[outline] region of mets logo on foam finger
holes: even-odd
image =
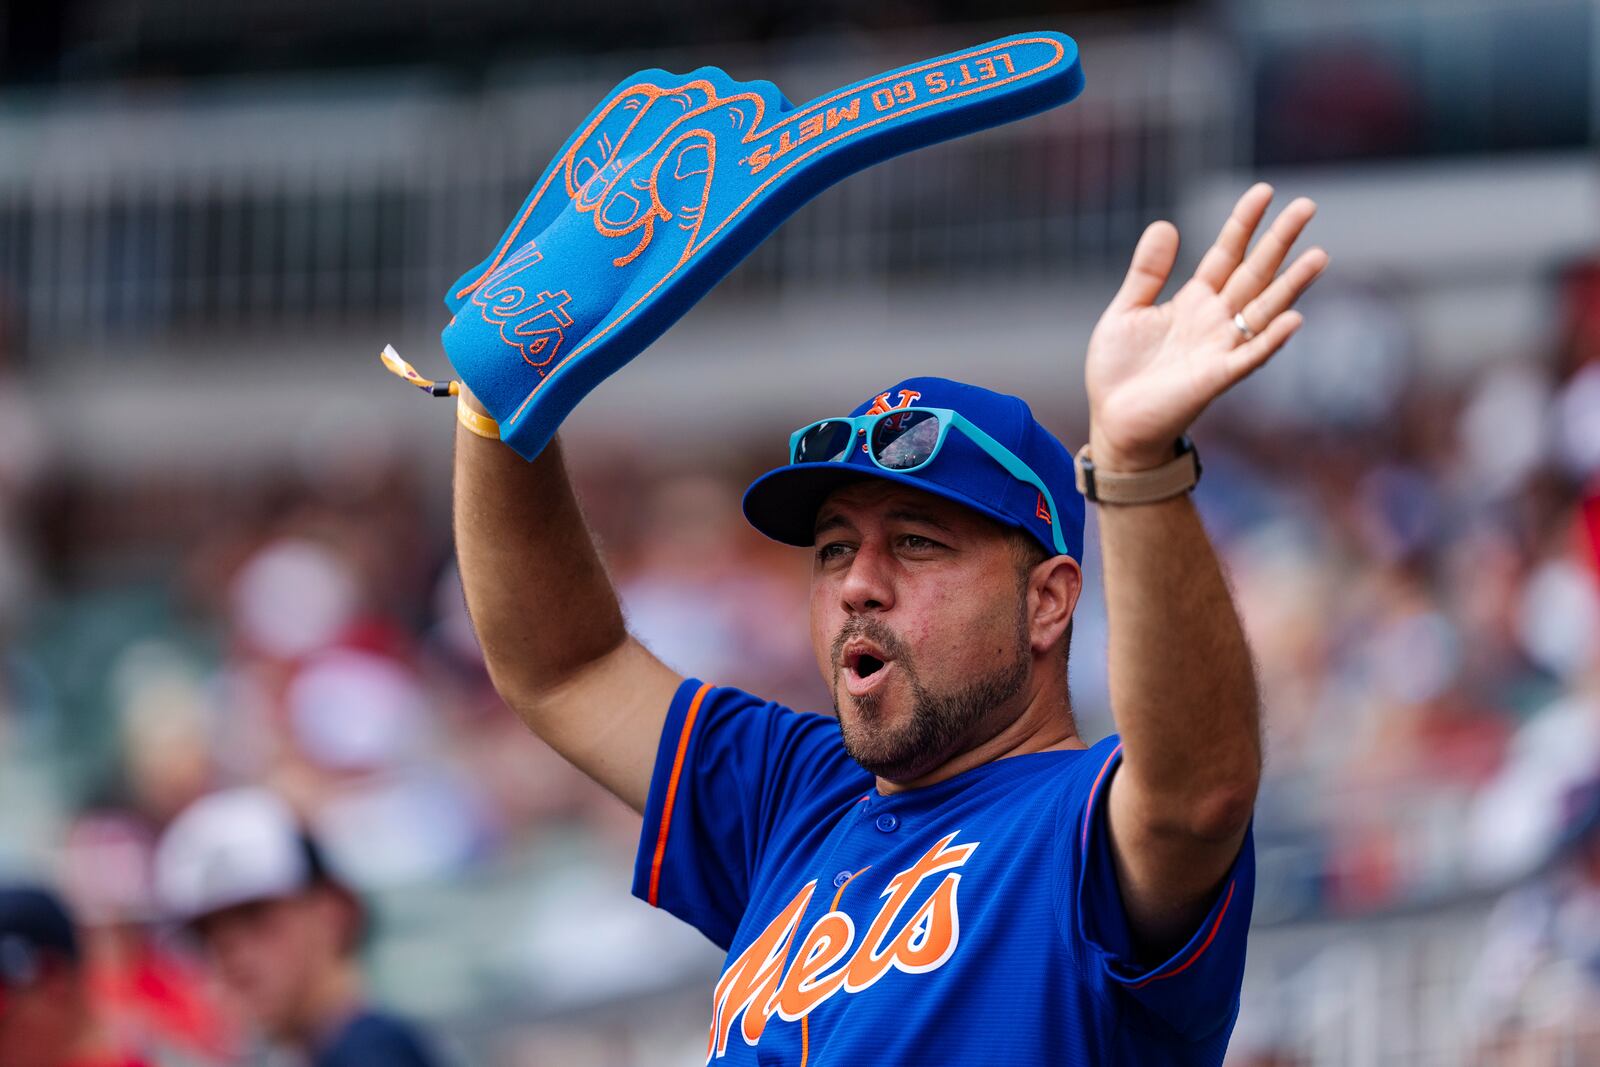
[[[487,323],[498,326],[500,337],[505,344],[518,351],[524,361],[535,368],[545,368],[559,353],[565,339],[565,331],[573,325],[574,319],[567,309],[571,298],[566,290],[555,292],[542,291],[530,298],[523,274],[543,259],[543,255],[531,241],[510,256],[472,293],[471,300]]]
[[[817,889],[817,880],[809,881],[728,966],[715,987],[706,1062],[725,1056],[735,1026],[746,1044],[756,1046],[772,1017],[791,1022],[805,1019],[816,1007],[839,993],[864,993],[894,969],[912,975],[942,968],[958,948],[960,929],[957,891],[962,877],[955,869],[963,866],[980,845],[977,841],[954,845],[959,830],[940,839],[911,866],[891,877],[879,897],[884,901],[857,943],[854,919],[837,907],[850,882],[841,884],[831,906],[795,944],[800,925]],[[943,873],[943,878],[907,920],[896,925],[921,884]]]

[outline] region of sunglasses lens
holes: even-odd
[[[938,415],[924,411],[907,411],[883,416],[873,426],[871,444],[873,456],[885,467],[892,469],[907,469],[916,467],[928,461],[939,442],[940,426]]]
[[[839,461],[845,457],[851,445],[852,437],[852,425],[847,422],[832,420],[819,423],[804,433],[795,447],[795,463]]]

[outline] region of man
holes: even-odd
[[[196,932],[224,985],[267,1038],[301,1053],[314,1067],[425,1067],[433,1062],[415,1031],[405,1022],[370,1008],[356,957],[367,921],[361,900],[330,872],[317,845],[280,798],[262,789],[241,789],[203,797],[175,819],[157,848],[156,890],[172,916]]]
[[[97,1020],[88,990],[74,924],[61,901],[50,891],[34,886],[0,887],[0,1065],[7,1067],[142,1067],[141,1063],[116,1050]]]
[[[1166,304],[1155,303],[1176,262],[1178,232],[1155,222],[1139,241],[1126,279],[1092,336],[1085,369],[1092,424],[1084,489],[1100,502],[1113,711],[1120,735],[1086,747],[1072,720],[1066,666],[1072,617],[1079,593],[1083,502],[1074,487],[1071,457],[1018,399],[937,379],[913,379],[793,436],[789,463],[751,486],[744,510],[757,529],[783,542],[814,545],[809,624],[816,660],[832,690],[838,723],[677,676],[630,637],[554,445],[527,464],[504,446],[458,430],[455,491],[457,549],[469,607],[500,694],[547,742],[645,816],[633,891],[695,925],[730,954],[713,999],[707,1057],[741,1063],[919,1063],[1220,1064],[1236,1013],[1253,884],[1249,829],[1261,758],[1253,664],[1217,559],[1187,493],[1199,468],[1182,434],[1208,403],[1267,360],[1302,322],[1289,308],[1327,263],[1315,248],[1278,272],[1315,206],[1294,200],[1246,255],[1273,193],[1261,184],[1246,192],[1191,280]]]

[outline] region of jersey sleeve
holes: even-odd
[[[661,736],[645,811],[633,879],[633,895],[690,923],[726,950],[746,909],[752,875],[779,819],[808,795],[859,770],[844,754],[835,720],[819,714],[800,713],[734,688],[719,688],[688,678],[673,697]]]
[[[1154,966],[1138,962],[1115,871],[1105,804],[1108,788],[1121,759],[1121,745],[1113,738],[1095,746],[1094,758],[1064,798],[1060,835],[1069,855],[1057,870],[1066,876],[1058,885],[1058,908],[1064,935],[1075,942],[1091,983],[1110,997],[1134,1001],[1139,1009],[1159,1019],[1186,1041],[1200,1041],[1232,1022],[1237,1014],[1254,890],[1255,865],[1252,834],[1248,829],[1238,856],[1220,884],[1208,911],[1185,944],[1166,960]]]

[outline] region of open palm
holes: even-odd
[[[1329,257],[1318,247],[1304,252],[1280,275],[1279,269],[1316,208],[1304,197],[1288,204],[1247,257],[1246,249],[1272,198],[1272,188],[1262,182],[1245,192],[1193,275],[1167,303],[1156,303],[1176,260],[1180,236],[1170,222],[1152,223],[1138,242],[1125,281],[1097,325],[1090,340],[1085,375],[1091,415],[1091,444],[1096,463],[1110,470],[1136,470],[1159,465],[1172,457],[1172,444],[1212,400],[1267,361],[1301,325],[1302,316],[1289,308],[1325,268]],[[1235,321],[1241,315],[1249,336]]]

